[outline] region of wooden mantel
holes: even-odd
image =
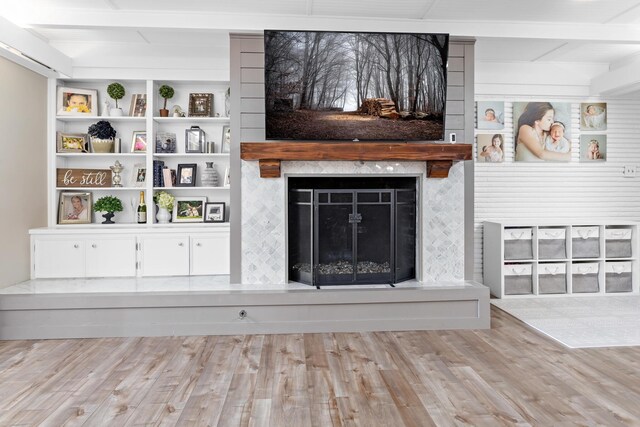
[[[277,178],[281,176],[281,161],[427,161],[427,177],[434,178],[446,178],[454,161],[472,160],[472,148],[471,144],[427,143],[414,143],[356,142],[243,142],[241,146],[241,160],[258,160],[260,167],[260,177],[265,178]]]

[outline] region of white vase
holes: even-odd
[[[123,116],[123,110],[120,108],[114,108],[110,110],[110,115],[113,116]]]
[[[171,217],[171,213],[165,208],[159,207],[158,212],[156,216],[157,222],[161,224],[168,224],[170,221]]]

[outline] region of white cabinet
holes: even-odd
[[[32,245],[33,255],[33,278],[94,277],[123,277],[136,275],[136,241],[135,236],[113,236],[91,235],[59,236],[34,236]]]
[[[633,222],[617,222],[598,221],[587,223],[512,223],[484,222],[483,239],[483,264],[484,284],[490,287],[492,295],[499,298],[509,298],[530,296],[632,294],[639,294],[640,252],[638,233],[638,224]]]
[[[85,256],[84,243],[83,239],[64,237],[42,237],[33,240],[32,245],[32,278],[51,278],[74,277],[84,277],[85,273]]]
[[[96,236],[85,240],[86,268],[86,277],[128,277],[136,275],[136,240],[135,236],[116,237],[104,236]]]
[[[201,236],[191,236],[191,267],[190,271],[191,275],[206,275],[229,274],[230,268],[230,239],[228,233],[218,233],[216,234]]]
[[[189,275],[189,235],[146,235],[140,237],[141,269],[141,276],[166,276]]]

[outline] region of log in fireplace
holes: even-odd
[[[416,278],[416,254],[417,182],[415,177],[290,177],[288,181],[288,217],[289,279],[314,286],[358,284],[392,284]]]

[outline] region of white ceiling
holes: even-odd
[[[455,36],[476,37],[476,61],[568,62],[608,64],[612,69],[640,58],[640,1],[627,0],[304,0],[1,0],[0,15],[25,28],[72,59],[73,64],[89,64],[95,60],[97,67],[105,58],[105,53],[139,58],[164,56],[180,58],[195,55],[216,59],[228,57],[228,32],[261,31],[265,28],[372,31],[445,32]]]

